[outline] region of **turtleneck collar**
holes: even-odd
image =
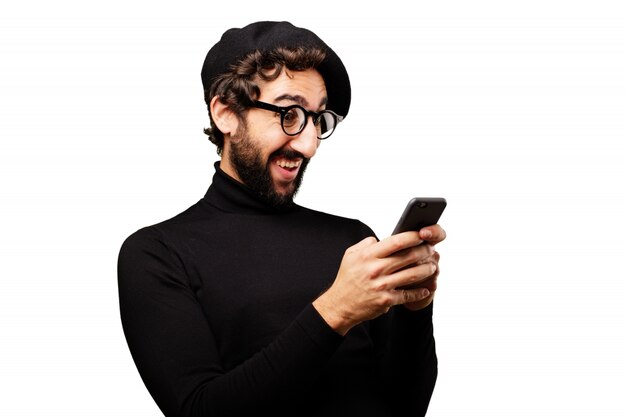
[[[294,203],[287,206],[278,208],[270,205],[260,196],[246,185],[239,182],[230,176],[221,169],[219,161],[215,163],[215,173],[212,180],[212,183],[204,197],[204,200],[211,205],[222,211],[231,213],[252,214],[273,214],[284,213],[296,209],[298,206]]]

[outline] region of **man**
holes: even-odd
[[[285,22],[259,22],[227,31],[207,55],[201,74],[212,127],[206,130],[221,155],[211,186],[203,199],[176,217],[134,233],[123,244],[119,260],[119,291],[122,322],[130,350],[146,386],[166,416],[272,415],[357,416],[425,415],[435,381],[437,368],[432,325],[432,298],[435,291],[439,256],[433,247],[446,237],[440,226],[399,234],[378,242],[371,230],[360,222],[306,209],[292,202],[305,169],[323,139],[328,138],[349,111],[351,83],[339,57],[313,33]]]

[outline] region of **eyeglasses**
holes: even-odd
[[[281,125],[284,133],[290,136],[295,136],[302,132],[307,124],[309,116],[311,116],[317,132],[317,139],[327,139],[333,132],[338,123],[342,121],[343,117],[329,110],[323,110],[319,112],[308,111],[299,105],[291,105],[286,107],[282,107],[259,101],[254,101],[251,107],[272,111],[281,115]]]

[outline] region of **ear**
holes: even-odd
[[[237,131],[239,120],[234,112],[225,104],[220,100],[219,96],[215,96],[211,99],[210,108],[211,115],[216,126],[225,136],[233,134]]]

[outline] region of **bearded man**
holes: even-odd
[[[323,140],[328,139],[348,113],[351,95],[348,74],[337,54],[314,33],[286,22],[255,22],[243,28],[229,29],[208,53],[201,72],[211,125],[206,131],[221,157],[206,195],[194,205],[173,218],[133,233],[122,245],[118,265],[119,294],[122,323],[130,351],[146,386],[165,416],[424,416],[438,375],[432,323],[432,303],[437,281],[439,255],[433,246],[445,239],[445,232],[438,225],[377,240],[372,230],[360,222],[304,208],[293,202],[307,166]]]

